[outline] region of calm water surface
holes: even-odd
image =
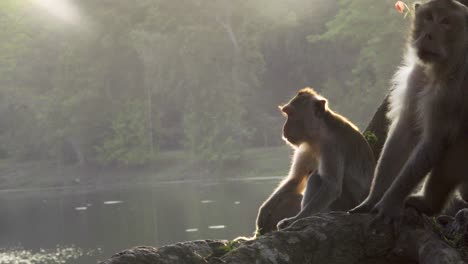
[[[31,261],[25,263],[57,264],[61,263],[88,264],[102,260],[121,250],[138,245],[158,246],[186,240],[205,239],[232,239],[238,236],[250,236],[254,231],[256,214],[259,206],[277,184],[277,177],[235,181],[225,181],[213,184],[205,182],[187,182],[165,183],[142,187],[85,188],[8,191],[0,191],[0,264],[9,264],[24,263],[17,260],[23,258]]]

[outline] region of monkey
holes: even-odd
[[[371,181],[375,164],[372,150],[365,139],[356,126],[342,116],[331,110],[326,99],[311,88],[304,88],[299,91],[296,96],[280,109],[287,118],[283,128],[283,139],[295,150],[289,174],[272,195],[260,208],[257,223],[257,230],[264,228],[266,232],[272,229],[271,224],[266,228],[264,218],[272,217],[275,221],[284,215],[296,212],[293,216],[282,220],[277,224],[278,229],[282,229],[290,225],[295,220],[309,216],[314,213],[336,210],[348,210],[362,201],[367,194]],[[299,194],[304,191],[299,210],[293,203],[298,201]],[[278,212],[286,206],[291,206],[292,210],[285,212]],[[278,203],[285,204],[278,207]],[[278,216],[272,216],[275,212]]]
[[[457,0],[457,1],[466,6],[468,6],[468,0]]]
[[[468,200],[468,169],[465,164],[468,159],[468,8],[456,0],[432,0],[423,4],[414,4],[415,12],[403,64],[394,75],[393,86],[390,92],[390,102],[387,116],[391,121],[388,136],[377,164],[369,195],[360,205],[348,212],[353,213],[374,213],[376,221],[381,220],[398,228],[404,206],[411,207],[426,215],[433,215],[441,211],[449,196],[457,189],[464,200]],[[426,178],[421,194],[412,194],[416,187]]]

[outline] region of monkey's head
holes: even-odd
[[[423,4],[415,4],[415,18],[413,22],[413,28],[411,36],[411,42],[417,53],[417,55],[423,64],[452,65],[461,58],[463,58],[467,48],[468,30],[468,8],[457,1],[451,0],[433,0]]]
[[[298,94],[286,104],[279,107],[282,112],[287,118],[287,119],[283,127],[283,139],[285,140],[294,146],[299,146],[301,143],[308,142],[315,139],[319,132],[319,128],[322,122],[322,118],[327,110],[327,100],[321,96],[311,88],[304,88],[298,92]]]

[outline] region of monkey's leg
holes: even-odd
[[[405,201],[406,206],[414,208],[419,211],[427,215],[433,215],[441,211],[447,199],[447,198],[454,189],[456,185],[455,182],[445,178],[446,175],[441,167],[437,165],[429,175],[424,185],[423,191],[421,195],[414,195],[407,198],[406,203]]]
[[[457,181],[457,188],[459,192],[460,197],[453,195],[450,197],[450,202],[443,212],[450,215],[454,215],[460,210],[464,208],[468,208],[468,171],[466,168],[466,163],[468,160],[468,138],[463,139],[458,141],[455,146],[450,149],[450,154],[447,158],[447,163],[446,168],[445,177],[450,177]]]
[[[459,187],[459,192],[462,199],[466,202],[468,202],[468,179],[466,180],[464,180],[466,181],[462,183]]]
[[[301,204],[301,210],[303,210],[306,206],[308,202],[312,199],[313,195],[317,193],[320,189],[322,185],[322,181],[317,171],[315,171],[309,178],[307,182],[306,188]]]
[[[401,171],[388,190],[377,204],[373,210],[377,215],[374,221],[382,220],[386,223],[393,224],[397,231],[401,220],[401,215],[404,205],[406,199],[425,176],[434,168],[440,166],[440,162],[443,161],[447,154],[447,149],[445,144],[448,140],[445,133],[441,133],[441,130],[428,132],[417,145],[412,152]],[[444,179],[437,172],[434,179]],[[446,190],[442,189],[443,193]]]
[[[344,173],[344,158],[338,149],[331,149],[326,150],[325,148],[322,152],[322,161],[320,167],[320,169],[310,176],[307,182],[306,190],[304,196],[302,210],[295,218],[300,218],[307,217],[315,213],[323,212],[329,208],[332,203],[340,197],[342,193]]]
[[[305,217],[305,212],[306,208],[308,205],[309,201],[313,199],[318,193],[321,188],[322,184],[322,181],[317,171],[316,171],[310,176],[309,176],[306,187],[306,190],[302,199],[301,205],[301,209],[293,216],[288,218],[286,218],[281,221],[279,221],[277,225],[278,229],[283,229],[289,226],[290,224],[299,219]]]
[[[382,197],[385,192],[390,186],[402,168],[409,156],[418,140],[417,134],[413,130],[409,119],[405,120],[400,120],[393,131],[391,131],[383,149],[382,154],[379,159],[377,164],[369,195],[360,205],[349,211],[349,213],[367,213],[371,211],[376,204]]]
[[[282,219],[296,215],[300,210],[300,205],[302,198],[301,191],[302,193],[302,180],[295,178],[290,178],[281,184],[274,192],[261,206],[258,213],[256,223],[256,234],[262,235],[275,230],[278,223]]]
[[[455,146],[450,149],[450,156],[447,157],[446,176],[454,177],[459,183],[458,189],[461,197],[465,202],[468,202],[468,172],[467,168],[468,154],[468,138],[464,138],[464,139],[457,142]]]
[[[344,173],[344,167],[342,163],[343,159],[340,155],[331,153],[323,153],[322,170],[320,171],[315,171],[309,178],[307,182],[306,188],[302,202],[302,208],[300,213],[295,218],[297,219],[309,216],[315,213],[326,211],[336,199],[341,196]]]
[[[415,195],[408,198],[406,202],[407,206],[412,207],[428,215],[433,215],[441,211],[450,195],[458,185],[465,178],[467,173],[466,169],[466,161],[468,161],[468,139],[459,141],[448,149],[442,161],[435,166],[424,185],[424,187],[422,195]],[[460,188],[460,193],[463,198],[463,184]]]
[[[284,195],[283,199],[278,203],[275,210],[272,215],[272,217],[268,220],[270,221],[269,225],[274,229],[272,230],[277,230],[277,225],[280,221],[284,219],[293,217],[297,215],[301,210],[301,201],[304,197],[300,194],[296,193],[289,193]]]
[[[457,188],[459,192],[460,197],[453,195],[450,198],[450,203],[444,209],[443,213],[449,215],[455,216],[458,212],[458,211],[463,209],[468,208],[468,179],[466,178],[464,179],[463,179],[461,184]],[[467,174],[463,176],[467,177]]]
[[[275,200],[270,200],[259,209],[257,220],[257,229],[256,234],[262,235],[277,230],[277,224],[283,219],[287,218],[292,217],[299,213],[301,209],[301,204],[302,196],[300,193],[290,192],[275,193]]]
[[[284,219],[278,225],[279,229],[289,226],[289,224],[297,220],[328,209],[333,202],[341,195],[344,175],[344,158],[339,148],[330,148],[328,149],[324,148],[322,151],[321,162],[319,168],[307,179],[306,189],[302,203],[302,209],[295,217]]]

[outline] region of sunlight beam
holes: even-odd
[[[77,7],[69,0],[31,0],[33,4],[39,7],[52,15],[57,18],[65,22],[73,24],[77,24],[80,20],[80,16]]]

